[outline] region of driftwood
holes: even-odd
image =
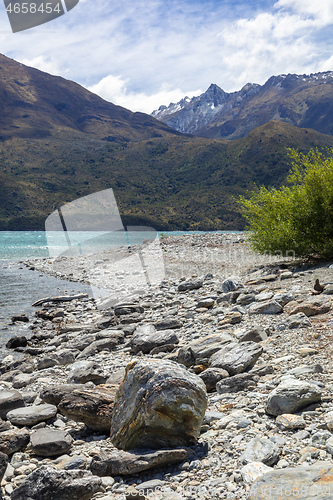
[[[88,293],[81,293],[83,294],[79,294],[72,296],[65,296],[49,297],[40,299],[33,303],[32,306],[39,306],[45,303],[50,302],[63,302],[70,301],[83,298],[88,297]]]

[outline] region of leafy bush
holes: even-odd
[[[247,228],[250,232],[250,240],[254,249],[262,253],[278,253],[295,252],[295,255],[301,256],[318,255],[322,257],[333,257],[333,149],[328,149],[325,155],[317,150],[312,150],[307,154],[303,154],[294,150],[288,150],[292,161],[292,168],[287,178],[288,186],[283,186],[278,189],[268,189],[264,187],[250,193],[250,197],[241,196],[240,201],[243,213],[248,223]]]

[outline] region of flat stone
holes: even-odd
[[[245,450],[241,455],[239,459],[241,463],[246,464],[252,462],[261,462],[268,466],[272,465],[276,463],[281,453],[281,449],[273,442],[269,439],[261,437],[256,437],[251,439],[247,446]]]
[[[246,465],[240,469],[240,472],[242,476],[243,480],[244,483],[250,486],[255,480],[267,473],[272,471],[273,469],[269,467],[261,462],[251,462]]]
[[[244,331],[235,332],[235,334],[239,342],[244,342],[248,341],[255,342],[261,342],[265,340],[267,340],[268,336],[263,328],[259,326],[260,327],[253,327]]]
[[[189,450],[179,448],[177,449],[167,449],[154,451],[147,451],[141,452],[137,450],[129,452],[115,450],[108,453],[104,452],[94,455],[89,469],[97,476],[125,476],[135,474],[158,467],[171,465],[186,460],[189,455]]]
[[[182,322],[176,318],[172,317],[167,317],[161,319],[154,323],[155,329],[158,330],[163,330],[174,329],[179,328],[183,326]]]
[[[329,452],[332,456],[333,454],[333,436],[326,440],[326,444],[325,442],[327,452]]]
[[[288,430],[303,429],[306,425],[306,423],[303,417],[299,415],[291,414],[283,414],[277,416],[276,421],[277,426],[283,430]]]
[[[106,387],[98,386],[92,389],[84,388],[80,389],[76,389],[63,396],[57,406],[60,412],[64,415],[75,421],[82,422],[86,424],[90,429],[108,433],[110,429],[111,419],[115,397],[118,386],[115,385]]]
[[[19,314],[12,316],[11,320],[13,323],[18,322],[29,322],[29,316],[27,314],[23,313],[24,314]]]
[[[90,500],[97,492],[101,490],[102,482],[101,478],[92,475],[90,471],[82,470],[58,470],[54,467],[42,465],[32,472],[18,487],[14,489],[11,495],[11,500]]]
[[[159,331],[155,329],[154,325],[150,324],[146,324],[138,327],[135,331],[131,339],[130,343],[132,351],[135,354],[141,351],[145,354],[150,352],[152,349],[166,345],[176,345],[179,341],[177,334],[171,329]]]
[[[114,350],[117,346],[123,342],[124,336],[123,332],[115,331],[113,335],[102,338],[94,341],[83,349],[81,353],[78,355],[77,359],[83,359],[88,358],[101,351],[105,350],[110,351]]]
[[[18,347],[26,347],[26,346],[28,342],[27,338],[24,336],[14,336],[7,341],[6,346],[7,348],[14,349]]]
[[[5,454],[10,455],[23,449],[28,445],[30,438],[30,434],[28,430],[24,429],[21,430],[17,429],[10,430],[4,431],[0,433],[0,451]]]
[[[200,434],[200,430],[207,405],[207,395],[204,383],[197,375],[191,373],[184,367],[177,363],[165,360],[153,359],[141,361],[134,361],[127,366],[125,379],[118,390],[113,409],[110,434],[112,443],[120,449],[171,447],[183,446],[195,443]]]
[[[229,373],[225,370],[220,368],[209,368],[200,373],[199,376],[203,381],[205,384],[207,392],[211,392],[215,390],[217,382],[218,382],[228,377],[229,377]]]
[[[252,484],[249,495],[249,500],[289,500],[292,498],[298,498],[304,500],[331,500],[333,489],[333,465],[329,462],[320,462],[314,465],[302,465],[297,467],[281,469],[277,469],[261,476]]]
[[[290,315],[301,313],[304,313],[307,317],[327,313],[331,308],[331,301],[327,298],[320,298],[316,297],[314,298],[310,298],[303,302],[299,304],[290,311]]]
[[[243,342],[241,343],[230,343],[222,349],[214,354],[210,359],[210,367],[216,368],[222,368],[228,371],[229,375],[235,375],[249,369],[254,366],[256,362],[263,352],[262,346],[254,342]]]
[[[25,405],[22,395],[16,390],[2,390],[0,393],[0,418],[5,419],[8,412],[12,410],[17,408],[24,407]]]
[[[237,392],[247,390],[254,390],[259,380],[259,376],[254,374],[250,373],[241,373],[224,379],[220,381],[216,384],[216,389],[219,394]]]
[[[182,364],[188,367],[201,364],[208,366],[211,356],[215,353],[221,350],[223,346],[234,341],[233,337],[226,333],[227,334],[213,335],[206,336],[190,342],[185,346],[180,348],[178,352],[177,361]]]
[[[243,318],[243,314],[241,312],[237,311],[231,311],[225,314],[225,315],[219,322],[220,325],[235,324],[237,324],[241,322]]]
[[[319,402],[321,398],[321,391],[318,385],[307,382],[294,379],[287,379],[279,384],[269,395],[266,404],[266,412],[271,415],[277,416],[286,413],[295,413],[306,407],[313,403]]]
[[[67,470],[80,469],[86,469],[87,463],[87,459],[85,456],[79,455],[68,456],[65,455],[63,459],[56,464],[57,469]],[[63,457],[59,457],[59,459],[57,460],[59,460]]]
[[[201,280],[195,280],[193,281],[186,281],[181,283],[178,287],[178,291],[186,291],[198,289],[202,287],[203,285],[203,281]]]
[[[70,396],[74,390],[75,391],[85,390],[88,388],[83,384],[60,384],[55,386],[51,386],[41,391],[40,396],[41,400],[46,403],[52,404],[57,406],[60,402],[65,396]]]
[[[40,422],[45,421],[55,416],[57,412],[57,407],[53,405],[47,404],[40,405],[30,406],[13,410],[7,413],[7,418],[13,425],[31,426],[35,425]]]
[[[252,315],[255,314],[277,314],[282,312],[283,311],[283,307],[277,301],[273,299],[274,300],[263,301],[265,302],[254,303],[250,304],[249,308],[248,309],[248,313]]]
[[[196,307],[199,308],[206,308],[208,309],[214,306],[215,301],[213,298],[209,297],[205,298],[203,298],[198,301]]]
[[[61,455],[69,451],[71,447],[73,440],[72,436],[68,432],[60,430],[53,430],[46,428],[41,428],[43,429],[38,429],[32,433],[30,438],[32,451],[39,456],[49,457]]]
[[[27,373],[21,373],[12,378],[12,385],[14,389],[19,389],[25,387],[33,382],[35,378],[35,376]]]
[[[96,385],[105,383],[107,377],[104,372],[103,368],[96,362],[85,360],[81,360],[75,362],[72,366],[68,374],[68,383],[81,383],[83,384],[89,381],[93,381]]]

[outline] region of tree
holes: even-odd
[[[243,214],[248,223],[249,237],[254,249],[262,253],[282,253],[293,252],[298,256],[309,256],[315,254],[325,258],[333,257],[333,148],[327,150],[326,154],[313,149],[306,155],[290,148],[289,152],[292,162],[292,168],[287,178],[288,185],[282,187],[278,189],[262,187],[250,193],[248,197],[241,196],[240,201]]]

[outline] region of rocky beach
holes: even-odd
[[[3,500],[155,500],[208,499],[244,500],[333,499],[333,414],[332,325],[333,266],[331,262],[302,262],[287,256],[260,256],[251,252],[243,234],[203,234],[162,238],[159,243],[165,271],[163,280],[133,295],[126,266],[112,274],[99,272],[112,260],[121,261],[127,254],[124,248],[90,255],[35,259],[24,263],[32,272],[42,272],[67,280],[98,284],[122,299],[108,303],[82,293],[72,297],[36,297],[35,316],[29,317],[21,310],[12,318],[13,329],[23,321],[29,324],[30,335],[14,335],[7,343],[7,354],[0,363],[0,472]]]

